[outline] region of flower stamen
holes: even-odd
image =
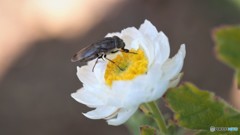
[[[145,52],[141,49],[135,50],[131,49],[130,51],[134,53],[122,53],[117,56],[111,61],[114,61],[114,63],[110,62],[108,62],[106,69],[104,78],[107,85],[111,86],[113,81],[122,80],[131,80],[135,78],[137,76],[143,74],[147,72],[148,62],[148,60],[144,53]],[[115,64],[122,68],[120,70]],[[135,53],[137,54],[132,54]]]

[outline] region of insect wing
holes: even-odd
[[[98,55],[111,53],[111,52],[115,50],[116,48],[115,42],[116,42],[114,38],[110,37],[108,37],[101,40],[82,49],[73,56],[71,60],[73,62],[80,61],[84,62],[94,59],[98,57]]]
[[[109,37],[105,38],[103,40],[99,41],[94,44],[95,47],[100,49],[102,51],[100,52],[105,52],[105,53],[109,52],[114,49],[115,49],[115,42],[113,38]]]
[[[73,56],[71,60],[73,62],[80,61],[85,62],[96,58],[98,53],[98,50],[100,50],[93,45],[95,44],[91,45],[90,45],[82,49]]]

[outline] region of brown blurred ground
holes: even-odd
[[[124,126],[117,127],[109,126],[102,120],[96,121],[85,118],[81,113],[90,110],[86,107],[78,103],[70,97],[70,93],[75,92],[81,85],[76,76],[76,67],[80,63],[71,63],[70,59],[73,54],[85,45],[102,38],[109,32],[119,31],[124,28],[131,26],[138,27],[145,19],[149,19],[158,29],[163,31],[169,38],[172,50],[171,55],[176,53],[181,43],[186,43],[187,55],[185,60],[183,81],[191,81],[201,88],[214,91],[216,94],[228,100],[232,98],[229,95],[232,83],[232,70],[217,60],[214,55],[214,48],[210,33],[213,27],[223,24],[235,24],[240,22],[239,13],[233,5],[222,0],[212,0],[212,2],[192,0],[184,0],[180,1],[174,0],[134,0],[120,4],[113,10],[107,14],[102,21],[84,35],[80,34],[72,38],[64,39],[58,37],[54,38],[44,38],[44,40],[33,40],[32,45],[10,68],[0,83],[0,134],[7,135],[67,135],[125,135],[129,134],[127,130]]]

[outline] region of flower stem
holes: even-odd
[[[158,127],[160,131],[161,132],[165,135],[167,134],[167,127],[163,116],[160,110],[159,109],[158,105],[157,105],[156,101],[154,101],[152,102],[146,103],[146,104],[152,113],[153,117],[153,118],[157,124]]]

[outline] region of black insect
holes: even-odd
[[[97,58],[97,59],[92,69],[93,72],[95,67],[95,66],[100,58],[104,58],[116,65],[120,70],[124,70],[122,68],[118,66],[115,62],[107,58],[107,55],[113,53],[115,53],[119,51],[127,53],[131,53],[135,54],[137,53],[131,52],[127,49],[123,48],[125,47],[125,44],[123,40],[116,36],[112,37],[110,37],[104,38],[104,39],[90,45],[82,49],[73,56],[71,60],[73,62],[79,61],[82,62],[86,62],[94,59]]]

